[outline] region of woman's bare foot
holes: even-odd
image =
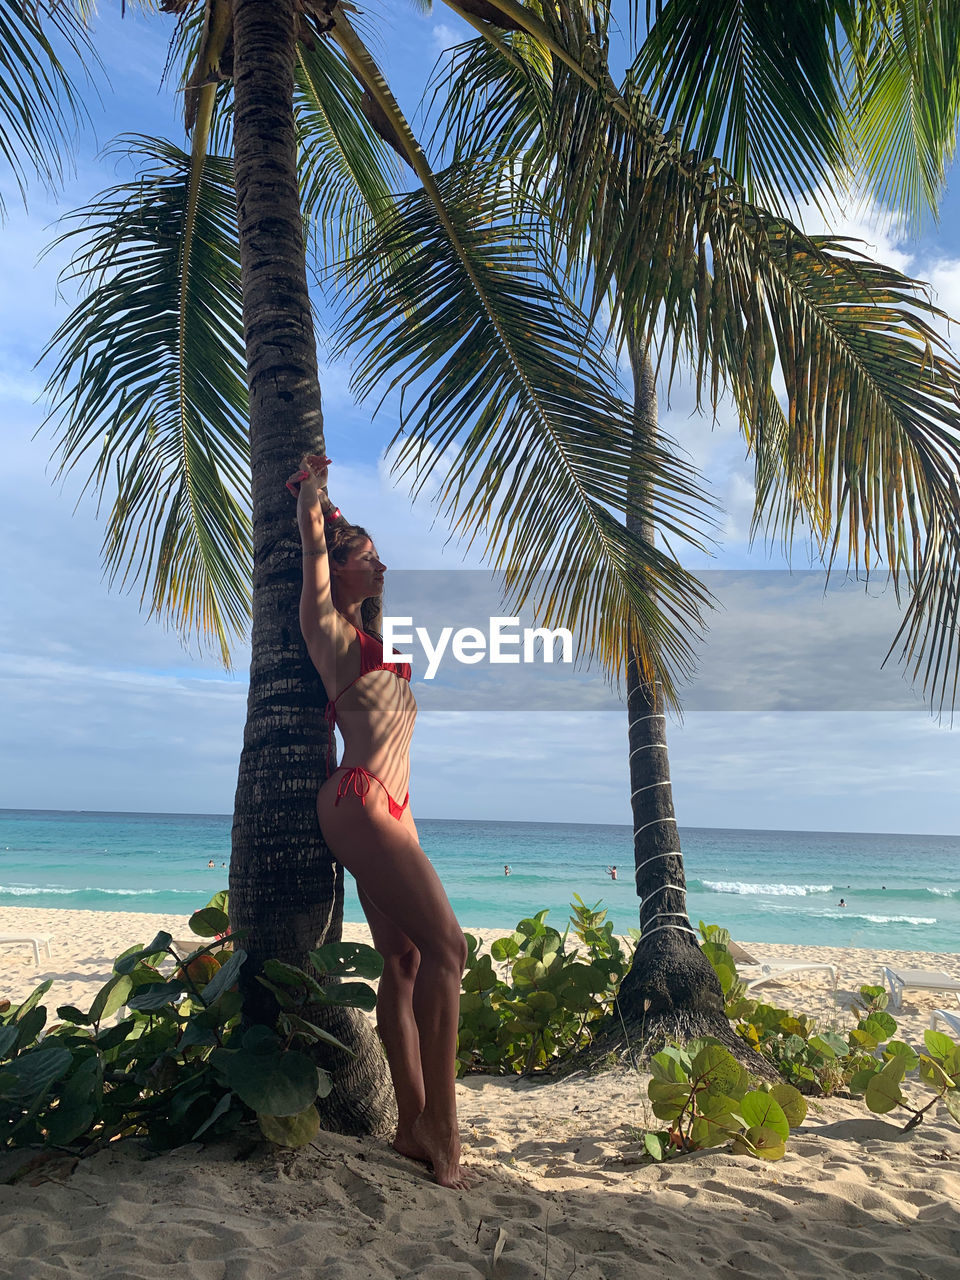
[[[432,1166],[438,1184],[448,1188],[465,1190],[471,1188],[472,1180],[460,1170],[460,1139],[456,1125],[433,1125],[422,1112],[412,1125],[413,1137],[418,1146],[425,1151],[427,1159]]]
[[[412,1129],[408,1127],[402,1129],[398,1126],[396,1134],[390,1145],[400,1154],[411,1159],[426,1163],[431,1163],[430,1156],[418,1140],[413,1136]]]

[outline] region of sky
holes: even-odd
[[[245,710],[247,649],[238,645],[231,672],[140,610],[138,596],[107,587],[99,560],[103,526],[78,474],[57,478],[43,396],[47,367],[35,367],[45,344],[69,310],[69,286],[58,286],[64,251],[41,255],[56,233],[56,220],[115,180],[115,161],[99,153],[114,135],[127,130],[182,138],[175,94],[160,84],[170,23],[103,1],[94,36],[111,80],[76,151],[76,173],[57,198],[33,185],[26,210],[0,173],[7,211],[0,235],[0,414],[4,447],[0,487],[0,807],[224,813],[231,811]],[[885,582],[825,581],[800,554],[788,573],[778,552],[747,545],[754,486],[733,412],[722,407],[716,423],[695,414],[689,389],[681,385],[661,408],[661,424],[685,449],[722,505],[716,549],[687,559],[717,598],[695,679],[682,691],[682,712],[668,727],[675,805],[681,826],[960,833],[960,730],[932,717],[894,659],[882,665],[899,623],[896,604]],[[412,804],[418,817],[626,823],[630,820],[625,707],[597,675],[560,663],[526,667],[466,665],[447,657],[429,682],[423,648],[414,645],[414,687],[421,709],[412,751]],[[414,502],[392,476],[384,451],[394,428],[389,405],[377,416],[353,400],[346,365],[332,366],[320,356],[331,494],[348,515],[371,528],[388,567],[387,613],[411,617],[435,638],[450,599],[460,600],[453,626],[483,625],[498,608],[496,591],[478,558],[455,546],[427,500]],[[960,169],[953,169],[940,224],[911,239],[875,210],[844,211],[830,229],[863,238],[880,258],[930,282],[943,309],[960,318]],[[439,3],[432,16],[402,2],[374,11],[383,38],[374,47],[402,104],[413,119],[431,63],[465,30]]]

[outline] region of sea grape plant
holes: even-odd
[[[520,921],[512,934],[494,940],[488,952],[480,952],[478,939],[467,933],[468,955],[462,986],[458,1048],[458,1073],[474,1070],[528,1075],[552,1067],[589,1042],[596,1023],[610,1013],[618,986],[630,963],[630,954],[617,937],[599,902],[590,908],[575,894],[569,925],[563,935],[545,923],[547,909]],[[571,932],[576,943],[569,946]]]
[[[711,1037],[699,1037],[683,1045],[671,1044],[651,1058],[648,1095],[654,1115],[669,1124],[668,1130],[643,1132],[644,1151],[657,1162],[669,1155],[712,1147],[731,1140],[735,1153],[750,1154],[770,1161],[782,1158],[790,1131],[804,1121],[807,1108],[803,1095],[788,1083],[752,1085],[749,1073],[720,1042]]]
[[[701,922],[703,949],[717,971],[727,999],[726,1010],[741,1038],[775,1065],[782,1077],[806,1093],[828,1095],[841,1090],[863,1097],[869,1110],[881,1115],[902,1107],[910,1113],[903,1130],[915,1128],[938,1102],[960,1123],[960,1047],[946,1034],[933,1030],[924,1031],[925,1054],[897,1037],[898,1024],[887,1008],[889,997],[882,985],[862,985],[852,1005],[858,1024],[844,1034],[835,1029],[822,1029],[816,1020],[746,996],[736,974],[736,965],[728,949],[729,933]],[[933,1096],[918,1106],[900,1087],[910,1075],[934,1090]]]
[[[0,1001],[0,1144],[9,1147],[56,1147],[87,1155],[120,1136],[143,1135],[155,1149],[167,1149],[196,1139],[223,1136],[255,1121],[264,1137],[286,1146],[300,1146],[315,1137],[321,1125],[314,1101],[331,1091],[331,1077],[310,1059],[308,1047],[320,1041],[350,1051],[306,1016],[310,1005],[337,1003],[372,1009],[376,993],[364,982],[329,981],[346,976],[377,978],[383,961],[373,948],[351,943],[330,944],[311,953],[310,960],[320,978],[272,959],[258,978],[275,994],[279,1009],[276,1026],[244,1025],[237,978],[246,960],[240,933],[230,931],[225,892],[191,917],[190,929],[203,943],[181,955],[168,932],[160,932],[149,945],[131,947],[115,960],[112,975],[86,1012],[70,1005],[59,1006],[52,1026],[42,1000],[52,984],[46,980],[19,1006]]]

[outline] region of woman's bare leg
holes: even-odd
[[[360,901],[371,929],[374,945],[384,958],[384,970],[379,983],[377,1003],[377,1025],[387,1058],[397,1103],[398,1117],[397,1131],[392,1144],[397,1151],[408,1157],[423,1160],[428,1158],[426,1151],[414,1137],[413,1125],[425,1107],[425,1097],[420,1056],[419,1034],[413,1007],[413,991],[420,963],[420,953],[411,941],[371,900],[362,887],[359,891]]]
[[[456,1044],[459,1015],[460,982],[466,956],[466,943],[434,867],[405,826],[388,815],[385,798],[368,794],[366,805],[333,806],[333,792],[326,783],[318,798],[318,812],[325,839],[332,852],[355,877],[358,885],[378,910],[410,939],[421,955],[413,990],[413,1008],[419,1036],[421,1066],[425,1100],[423,1110],[413,1125],[413,1136],[427,1154],[440,1185],[461,1188],[469,1185],[459,1171],[460,1148],[455,1096]]]

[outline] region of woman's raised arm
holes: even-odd
[[[309,454],[303,460],[300,471],[287,482],[290,488],[299,483],[297,515],[302,547],[302,587],[299,612],[301,631],[309,653],[322,678],[333,670],[336,658],[337,636],[337,615],[331,592],[331,579],[325,532],[325,515],[334,508],[326,493],[328,459]]]

